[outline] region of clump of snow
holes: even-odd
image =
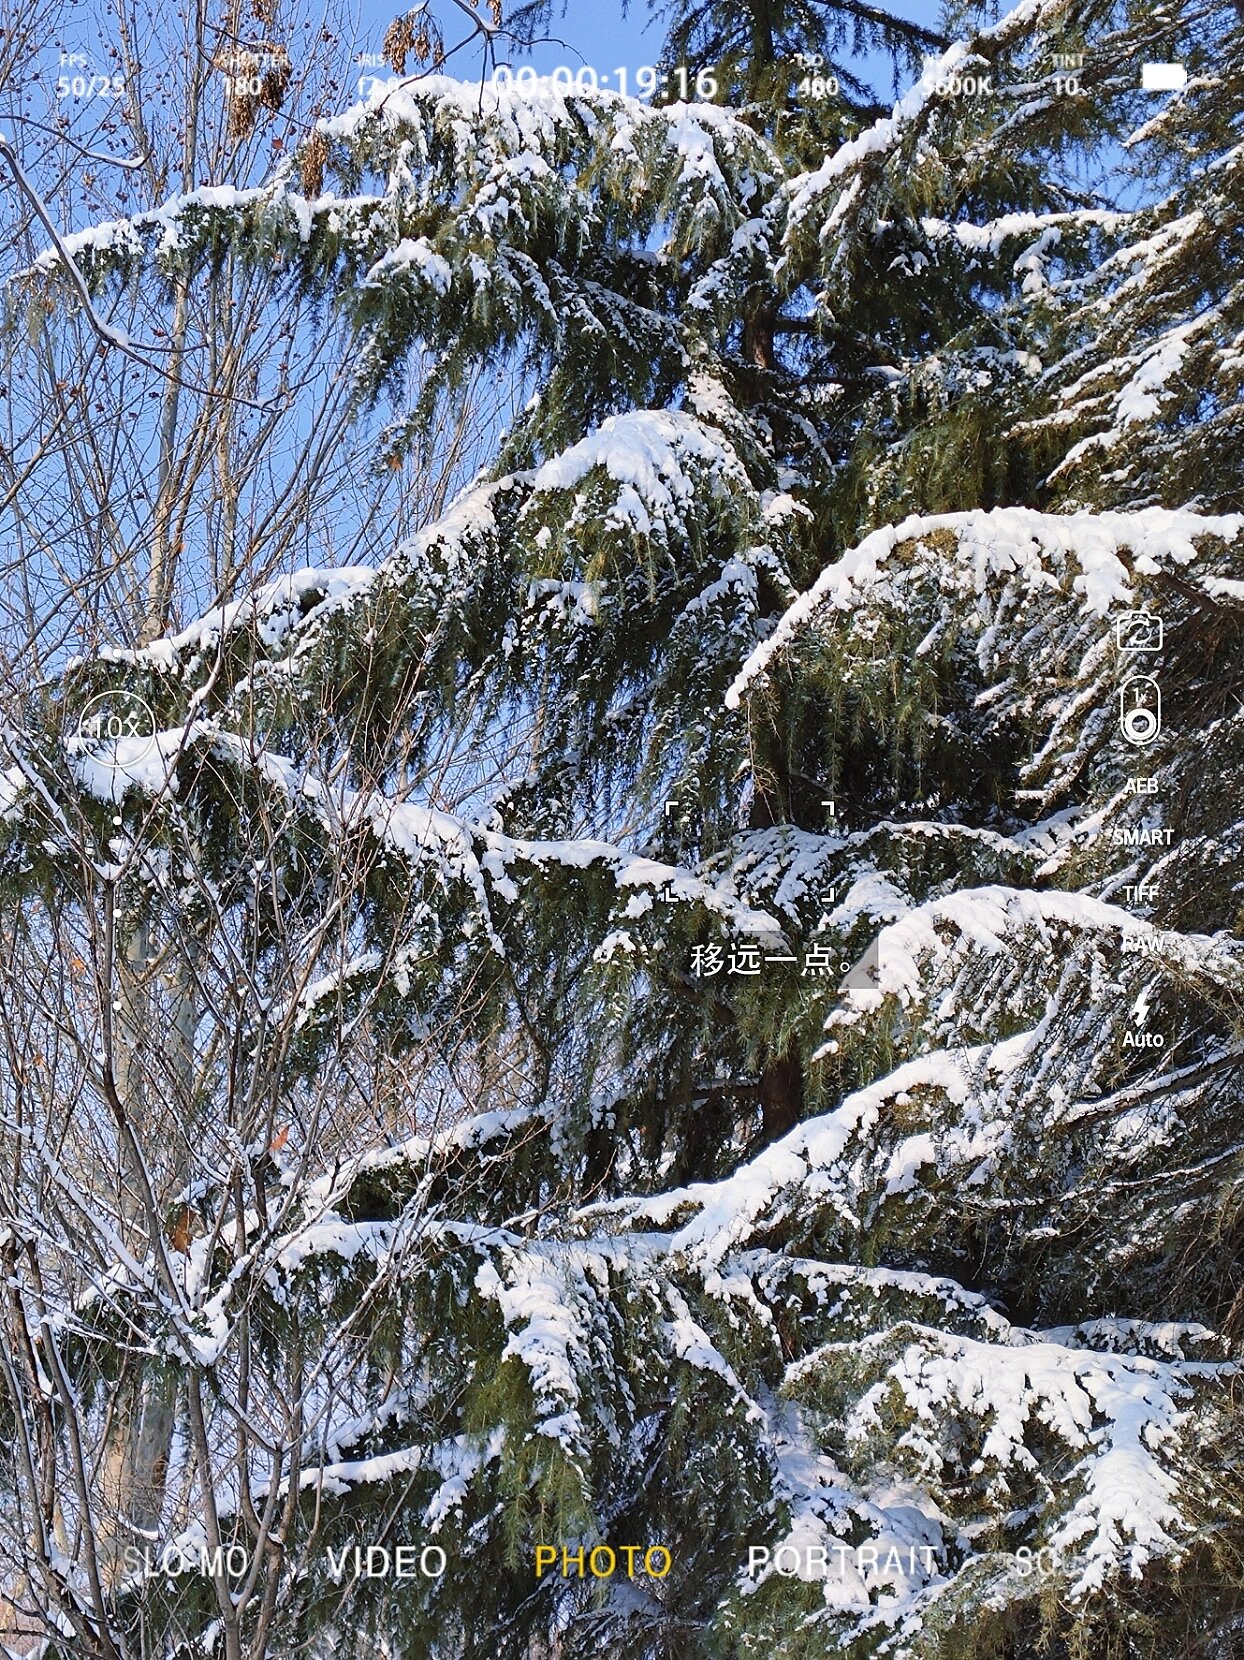
[[[1170,380],[1178,374],[1189,349],[1189,336],[1204,320],[1197,320],[1166,333],[1156,350],[1147,355],[1120,392],[1116,400],[1116,414],[1120,427],[1148,422],[1160,412],[1162,400],[1161,394]]]
[[[198,723],[150,734],[95,741],[69,740],[70,770],[85,791],[99,801],[120,804],[130,790],[135,789],[154,797],[175,793],[177,786],[177,765],[188,744],[200,729]]]
[[[623,1211],[634,1225],[644,1222],[658,1227],[692,1211],[669,1236],[669,1249],[713,1266],[761,1229],[773,1226],[787,1204],[801,1195],[814,1195],[820,1204],[834,1208],[850,1228],[858,1228],[858,1183],[844,1156],[851,1141],[876,1122],[884,1106],[902,1093],[921,1086],[944,1090],[951,1101],[964,1102],[971,1092],[969,1058],[935,1050],[902,1064],[884,1079],[852,1093],[834,1111],[802,1122],[725,1180],[673,1189],[652,1198],[602,1208]]]
[[[849,991],[846,998],[857,1007],[874,1007],[886,996],[896,996],[906,1004],[918,995],[925,966],[948,953],[940,931],[947,928],[960,943],[988,954],[1010,954],[1018,931],[1031,929],[1049,946],[1055,927],[1115,935],[1152,935],[1155,947],[1183,966],[1203,969],[1216,959],[1220,973],[1236,978],[1239,972],[1227,952],[1216,953],[1210,938],[1157,929],[1132,911],[1078,892],[1059,890],[1041,891],[992,885],[960,890],[913,907],[882,929],[877,938],[878,977],[875,989]]]
[[[418,272],[436,292],[443,295],[448,292],[453,272],[447,260],[432,248],[426,237],[415,238],[403,238],[370,267],[364,279],[365,285],[374,285],[395,272],[412,270]]]
[[[29,787],[28,779],[22,767],[16,764],[0,771],[0,820],[12,821],[20,815],[22,808],[21,798]]]
[[[580,1414],[580,1374],[587,1369],[588,1356],[579,1300],[592,1297],[591,1252],[564,1248],[547,1250],[534,1248],[502,1252],[504,1277],[488,1258],[481,1265],[475,1279],[476,1289],[500,1308],[508,1334],[500,1359],[517,1358],[527,1368],[540,1417],[539,1432],[560,1443],[572,1457],[583,1455],[588,1439]]]
[[[668,410],[642,410],[607,418],[598,430],[546,462],[533,474],[533,492],[575,489],[592,469],[601,468],[622,487],[609,517],[629,523],[642,534],[652,534],[654,520],[667,521],[692,501],[697,485],[686,465],[693,460],[742,490],[747,488],[746,474],[732,450],[698,420],[681,412]]]

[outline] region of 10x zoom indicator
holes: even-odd
[[[76,752],[90,752],[107,746],[122,747],[128,761],[143,759],[156,745],[157,725],[152,709],[139,695],[119,690],[96,693],[80,711],[69,745]]]

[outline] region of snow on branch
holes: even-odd
[[[1189,1432],[1188,1404],[1197,1382],[1231,1374],[1231,1364],[1105,1355],[1051,1341],[1044,1334],[1013,1327],[1004,1340],[987,1342],[914,1324],[899,1325],[859,1342],[826,1344],[789,1367],[785,1387],[797,1398],[816,1403],[820,1378],[845,1362],[852,1370],[852,1384],[880,1374],[850,1405],[844,1435],[859,1473],[882,1457],[946,1503],[952,1487],[958,1488],[957,1507],[964,1506],[963,1483],[982,1508],[1007,1510],[1042,1471],[1052,1436],[1071,1460],[1057,1491],[1047,1485],[1042,1532],[1053,1550],[1077,1558],[1069,1593],[1078,1598],[1099,1587],[1107,1575],[1122,1572],[1136,1578],[1153,1556],[1172,1552],[1191,1529],[1178,1504],[1179,1482],[1171,1467],[1180,1435]],[[963,1475],[948,1449],[961,1447]],[[896,1415],[904,1427],[895,1439],[890,1428]]]
[[[512,901],[518,897],[514,874],[534,874],[552,865],[577,872],[603,866],[626,899],[622,914],[634,918],[650,908],[656,892],[675,902],[700,903],[740,934],[778,940],[782,931],[773,917],[742,905],[708,881],[682,868],[630,853],[597,839],[537,840],[512,837],[439,810],[372,792],[355,792],[343,786],[332,788],[306,774],[287,758],[265,751],[253,756],[242,740],[220,733],[216,744],[238,764],[252,766],[291,800],[310,802],[331,832],[366,829],[378,840],[418,864],[428,859],[465,883],[475,898],[487,938],[497,954],[505,956],[505,946],[492,920],[492,900]]]
[[[945,575],[963,599],[978,596],[997,578],[1016,580],[1032,594],[1055,590],[1080,597],[1084,612],[1102,618],[1113,607],[1132,603],[1136,578],[1170,570],[1186,572],[1196,558],[1198,538],[1218,537],[1231,542],[1244,531],[1244,515],[1215,516],[1156,508],[1130,512],[1047,514],[1030,508],[1012,507],[909,518],[877,530],[823,571],[812,586],[787,610],[774,632],[752,652],[726,694],[727,707],[739,707],[746,691],[812,622],[895,598],[902,570],[893,555],[908,547],[918,554],[939,531],[954,538],[954,564]]]
[[[849,1145],[876,1124],[885,1105],[915,1089],[933,1089],[962,1105],[973,1091],[973,1068],[983,1061],[983,1050],[958,1053],[937,1050],[904,1063],[878,1082],[852,1093],[830,1113],[805,1120],[722,1181],[672,1189],[648,1199],[608,1201],[584,1214],[626,1222],[631,1227],[669,1228],[668,1249],[704,1266],[718,1267],[731,1252],[754,1241],[798,1208],[811,1204],[834,1214],[851,1235],[862,1229],[860,1172],[843,1157]]]
[[[852,1010],[875,1008],[888,996],[907,1004],[919,995],[932,966],[943,964],[955,950],[1013,955],[1018,933],[1032,931],[1048,946],[1056,930],[1103,933],[1117,940],[1125,934],[1146,939],[1146,955],[1188,975],[1203,975],[1209,983],[1222,985],[1240,983],[1243,965],[1239,954],[1225,941],[1160,929],[1132,911],[1079,892],[1043,891],[994,885],[954,892],[913,908],[882,929],[877,939],[878,972],[876,989],[849,991],[846,995]],[[949,931],[957,943],[948,948],[941,930]],[[853,898],[849,892],[841,905],[849,912]]]
[[[367,96],[341,115],[321,121],[317,130],[330,140],[360,141],[379,131],[424,134],[432,128],[451,141],[460,178],[497,177],[494,170],[504,161],[510,178],[517,180],[524,170],[537,175],[551,161],[565,165],[569,155],[592,146],[628,165],[664,152],[674,164],[673,180],[686,192],[706,187],[725,200],[733,198],[737,181],[729,176],[739,164],[752,171],[751,189],[774,182],[781,165],[757,132],[728,108],[711,104],[650,105],[615,91],[575,89],[549,76],[482,84],[434,75],[411,78],[374,78]],[[505,197],[493,196],[492,213],[505,217]]]
[[[205,186],[171,197],[160,208],[76,232],[39,257],[34,270],[52,270],[69,258],[87,262],[90,272],[128,268],[141,259],[193,259],[209,250],[214,237],[249,228],[260,260],[279,263],[314,244],[337,245],[373,286],[413,272],[442,300],[450,300],[451,278],[474,285],[479,240],[522,248],[551,218],[561,220],[565,259],[602,231],[600,212],[577,181],[590,170],[616,234],[627,243],[643,237],[661,219],[685,245],[732,228],[780,175],[780,164],[762,136],[730,110],[714,105],[651,106],[614,92],[575,90],[548,78],[496,86],[436,75],[374,80],[367,98],[315,127],[306,157],[285,158],[267,181],[255,187]],[[363,170],[380,176],[378,191],[321,189],[326,151],[351,178]],[[312,189],[295,188],[295,169],[301,162]]]
[[[1066,10],[1066,0],[1024,0],[994,24],[967,40],[952,41],[939,55],[926,58],[920,77],[896,102],[890,115],[878,118],[870,127],[830,152],[820,166],[790,180],[783,188],[788,204],[787,244],[815,214],[817,234],[824,239],[831,235],[847,213],[864,199],[866,173],[902,152],[927,125],[941,102],[945,85],[964,69],[987,68],[1004,52],[1019,44],[1039,41],[1042,32],[1058,24]]]

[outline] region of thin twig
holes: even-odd
[[[27,200],[50,238],[78,296],[87,320],[106,347],[114,348],[143,367],[188,390],[200,395],[226,399],[267,414],[276,406],[253,401],[239,395],[193,384],[143,355],[149,352],[172,353],[175,347],[158,347],[145,343],[140,349],[131,344],[128,335],[104,320],[96,311],[84,276],[37,190],[25,173],[7,136],[0,131],[0,153],[21,192]]]
[[[145,165],[150,158],[150,154],[137,158],[120,158],[94,151],[82,145],[65,130],[51,127],[29,116],[18,114],[13,114],[8,117],[15,122],[30,126],[69,145],[86,158],[126,170],[136,170]]]

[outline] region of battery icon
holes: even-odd
[[[1141,80],[1142,90],[1152,92],[1172,92],[1182,90],[1186,84],[1188,77],[1186,67],[1179,63],[1167,63],[1147,62],[1142,65]]]

